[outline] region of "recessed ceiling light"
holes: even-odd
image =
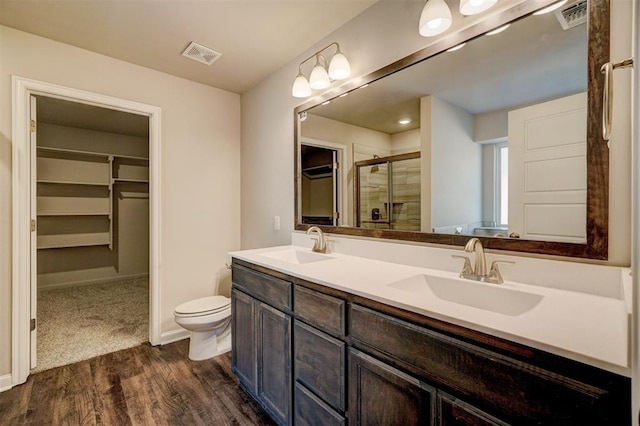
[[[409,119],[405,119],[407,118],[403,119],[402,119],[398,121],[399,124],[404,125],[408,124],[412,121]]]
[[[344,97],[348,95],[348,92],[347,92],[345,93],[344,93],[339,96],[340,98]]]
[[[328,104],[332,101],[329,100],[324,102],[320,105],[324,105],[323,106]]]
[[[566,0],[561,0],[561,1],[534,12],[533,15],[542,15],[553,11],[559,8],[564,5],[568,1]]]
[[[507,24],[503,26],[493,30],[486,33],[486,35],[495,35],[500,33],[506,30],[510,25],[511,24]]]
[[[451,48],[446,51],[448,52],[453,52],[458,50],[462,48],[466,45],[466,43],[462,43],[458,45]]]
[[[364,88],[368,87],[369,83],[365,84],[361,86],[360,87],[360,88]]]

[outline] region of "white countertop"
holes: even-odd
[[[400,308],[546,351],[630,377],[629,342],[630,307],[630,278],[627,283],[621,267],[621,286],[625,287],[618,297],[608,296],[510,281],[506,278],[501,287],[541,295],[542,299],[535,307],[519,315],[508,315],[443,300],[426,291],[422,293],[393,287],[388,284],[421,274],[457,279],[458,274],[453,272],[394,263],[338,253],[330,253],[331,260],[302,264],[297,264],[271,258],[263,255],[270,252],[289,250],[311,251],[308,247],[290,246],[282,246],[233,252],[230,256],[310,281]],[[495,286],[496,284],[475,283],[482,286]]]

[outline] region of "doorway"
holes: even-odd
[[[119,188],[118,179],[142,181],[137,174],[146,167],[148,175],[147,215],[148,221],[146,245],[148,256],[148,339],[152,345],[160,344],[159,319],[159,225],[160,129],[160,108],[152,106],[13,76],[13,142],[13,263],[12,288],[13,297],[12,330],[13,335],[12,362],[12,380],[14,385],[23,383],[37,362],[37,318],[38,250],[76,250],[75,244],[84,244],[104,252],[118,244],[118,225],[108,217],[115,219],[119,208],[118,202],[122,192],[136,192],[128,188]],[[87,158],[87,152],[61,152],[82,150],[70,146],[59,148],[58,152],[37,148],[37,123],[31,123],[34,97],[36,101],[35,115],[37,120],[37,100],[62,102],[94,108],[102,108],[118,114],[133,114],[145,120],[147,128],[147,165],[142,167],[142,160],[118,159],[116,155],[102,156],[102,160],[81,162],[77,156]],[[46,182],[55,179],[56,174],[38,178],[38,162],[42,163],[77,161],[75,171],[83,169],[92,170],[91,175],[97,170],[109,170],[108,179],[98,183],[73,181],[62,183]],[[80,206],[85,220],[52,219],[68,223],[38,224],[40,216],[68,216],[66,209],[71,209],[73,205]],[[63,190],[64,196],[57,196],[50,191],[60,191],[54,186],[97,187],[80,189],[80,197],[68,188]],[[57,271],[46,278],[46,282],[60,284],[60,278],[68,271]],[[91,282],[107,278],[104,269],[96,275],[96,268],[90,268],[94,275],[83,280]],[[71,284],[82,280],[77,273],[72,273]],[[65,232],[75,225],[81,227],[81,232]],[[123,264],[118,260],[113,268],[123,271]],[[48,189],[41,190],[38,186],[39,178]],[[86,256],[93,262],[100,256]],[[40,158],[39,151],[49,151]],[[52,272],[41,265],[41,271]],[[63,181],[66,177],[58,175],[57,179]],[[121,182],[129,184],[144,182]],[[96,262],[104,264],[104,259]]]
[[[149,257],[149,117],[102,107],[34,94],[31,98],[31,137],[35,155],[35,186],[31,200],[35,218],[36,250],[32,250],[32,262],[36,263],[36,328],[35,351],[32,345],[31,372],[37,372],[135,346],[148,341]]]
[[[308,138],[303,138],[300,148],[301,174],[301,219],[302,223],[313,225],[344,226],[347,218],[344,212],[347,203],[346,198],[346,181],[342,165],[345,164],[345,151],[344,146],[324,141],[315,140]]]

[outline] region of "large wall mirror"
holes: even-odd
[[[343,84],[339,93],[332,92],[296,108],[296,229],[303,230],[312,225],[323,226],[326,232],[462,246],[472,236],[480,237],[487,248],[606,260],[608,251],[608,148],[601,135],[602,79],[600,68],[609,58],[609,0],[570,1],[556,12],[539,15],[533,13],[555,1],[535,0],[521,3],[455,33],[445,35],[429,47],[365,77]],[[509,27],[493,35],[489,32],[508,23]]]

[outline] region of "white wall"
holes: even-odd
[[[431,228],[449,227],[476,223],[481,221],[482,188],[481,155],[482,147],[473,141],[473,116],[461,109],[434,96],[429,96],[431,116],[430,126],[431,136]]]
[[[409,130],[391,135],[391,154],[395,155],[413,152],[420,151],[421,147],[420,134],[420,128],[417,129]]]
[[[227,258],[226,252],[240,248],[240,99],[238,95],[192,82],[43,38],[0,26],[0,145],[0,376],[10,372],[11,352],[11,139],[11,76],[15,75],[162,107],[162,130],[161,233],[161,329],[163,333],[178,328],[172,317],[174,306],[189,299],[210,294]],[[286,151],[292,157],[292,142]]]

